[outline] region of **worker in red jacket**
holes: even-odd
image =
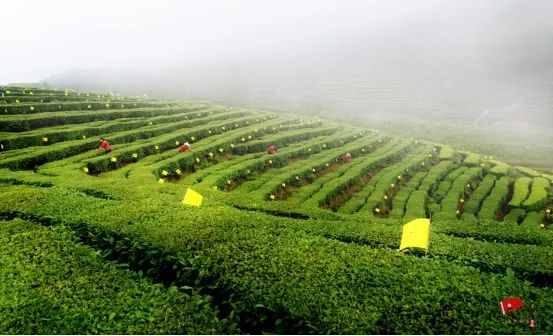
[[[182,145],[178,147],[179,153],[181,152],[185,152],[186,151],[191,150],[191,147],[189,143],[187,142],[183,143]]]
[[[349,153],[346,153],[343,157],[343,162],[345,163],[349,163],[351,160],[351,153],[347,152]]]
[[[277,151],[277,147],[273,145],[270,145],[267,150],[268,152],[268,154],[275,154]]]
[[[98,151],[102,150],[102,149],[107,153],[111,152],[112,149],[109,143],[106,138],[101,138],[101,143],[97,150]]]

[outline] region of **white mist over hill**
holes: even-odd
[[[513,126],[536,125],[553,128],[553,39],[553,2],[544,0],[502,0],[453,2],[436,0],[410,1],[263,1],[240,0],[231,2],[220,1],[184,2],[107,1],[81,2],[62,1],[18,3],[6,3],[0,17],[8,29],[3,41],[9,48],[0,57],[4,68],[0,76],[0,83],[44,80],[51,85],[117,91],[123,93],[143,92],[188,99],[330,115],[368,121],[409,118],[447,124]]]

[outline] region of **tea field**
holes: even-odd
[[[454,144],[441,144],[389,135],[380,131],[312,117],[198,103],[60,89],[8,87],[0,103],[0,334],[164,333],[169,334],[287,333],[298,334],[553,334],[553,218],[553,176],[524,167],[510,165],[491,157],[457,150]],[[398,251],[403,224],[418,217],[431,218],[430,251]],[[503,317],[499,302],[509,297],[521,297],[525,308]],[[180,203],[188,187],[205,196],[201,208]],[[97,151],[101,136],[108,139],[113,149],[109,154]],[[188,141],[193,150],[180,153],[177,147]],[[279,147],[276,154],[266,153],[270,144]],[[353,158],[347,163],[341,158],[349,151]]]

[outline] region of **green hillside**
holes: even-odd
[[[553,334],[553,221],[549,209],[553,208],[553,176],[520,166],[511,166],[492,157],[457,150],[454,144],[436,144],[318,118],[199,103],[40,88],[8,87],[0,105],[0,300],[0,334],[168,333],[417,334]],[[419,217],[431,218],[430,251],[398,251],[404,223]],[[502,316],[499,301],[509,297],[521,297],[525,307],[509,316]],[[205,196],[201,208],[180,203],[188,187]],[[97,151],[101,136],[108,139],[114,151],[107,154]],[[188,140],[193,150],[179,153],[178,146]],[[271,143],[279,148],[276,154],[266,153]],[[348,151],[353,157],[348,164],[342,158]]]

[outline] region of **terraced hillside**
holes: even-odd
[[[352,127],[316,118],[205,104],[50,89],[9,87],[0,106],[0,260],[0,333],[365,333],[443,333],[553,333],[553,286],[552,177],[523,167],[513,167],[485,156],[457,151],[451,146],[389,136],[375,130]],[[403,223],[418,217],[432,218],[429,253],[398,251]],[[498,302],[514,295],[523,298],[525,309],[503,317]],[[205,196],[200,208],[180,203],[188,186]],[[107,154],[97,151],[100,136],[111,142],[114,151]],[[193,149],[179,154],[178,146],[187,140]],[[267,154],[268,145],[277,145],[278,153]],[[348,151],[352,156],[350,163],[342,159]]]

